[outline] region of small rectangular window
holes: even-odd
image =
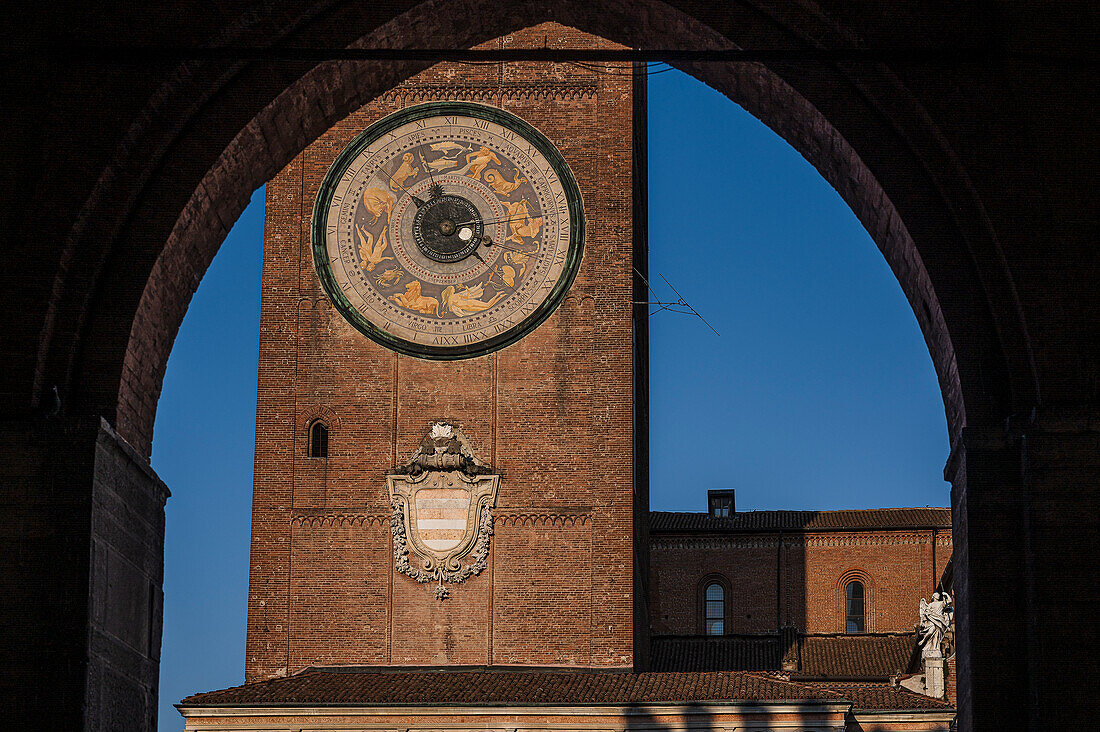
[[[734,503],[734,490],[710,490],[708,493],[708,512],[711,517],[729,517],[733,515],[735,510]]]

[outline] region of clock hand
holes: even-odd
[[[456,223],[456,226],[461,226],[479,223],[483,225],[502,223],[510,223],[516,221],[524,221],[528,216],[521,216],[519,217],[484,220],[474,220]]]
[[[537,253],[537,246],[535,251],[525,251],[509,247],[505,245],[494,242],[490,236],[484,236],[477,237],[478,242],[486,246],[491,246],[495,245],[507,250],[524,254],[532,254]],[[458,235],[459,239],[465,242],[475,238],[473,231],[469,226],[465,226],[458,230]],[[471,254],[484,262],[475,250]]]
[[[442,194],[442,186],[436,184],[432,170],[427,164],[421,148],[418,152],[421,162],[425,169],[428,173],[430,180],[429,196],[434,198]]]
[[[496,242],[487,236],[483,236],[478,239],[484,246],[497,246],[508,251],[529,255],[535,254],[538,252],[537,245],[535,250],[530,251],[526,251],[510,247]]]

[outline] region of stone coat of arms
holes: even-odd
[[[444,583],[457,584],[479,573],[486,567],[493,528],[492,514],[500,478],[474,456],[464,436],[457,427],[443,422],[434,423],[409,463],[386,477],[393,510],[391,524],[396,569],[421,583],[436,582],[435,595],[442,600],[449,595]],[[470,561],[464,565],[462,561],[468,557]]]

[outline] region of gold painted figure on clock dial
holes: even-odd
[[[344,317],[368,337],[398,352],[426,358],[455,359],[481,355],[508,345],[539,325],[560,303],[576,275],[583,251],[584,221],[578,187],[563,157],[543,135],[522,119],[496,108],[460,102],[439,102],[412,107],[385,118],[362,133],[337,158],[322,185],[314,211],[313,247],[316,269],[326,292]],[[371,275],[384,262],[385,276]]]

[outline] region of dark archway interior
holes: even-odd
[[[1100,351],[1094,131],[1096,66],[1083,33],[1097,13],[1089,4],[1049,8],[849,3],[705,5],[651,2],[451,3],[288,3],[278,9],[245,1],[196,10],[108,6],[85,15],[15,14],[4,33],[8,71],[2,84],[6,135],[5,261],[3,499],[12,520],[5,538],[12,557],[3,574],[6,620],[4,693],[22,712],[56,719],[59,726],[102,726],[141,703],[116,691],[96,661],[122,642],[136,675],[155,675],[159,644],[159,592],[164,490],[146,466],[157,399],[173,337],[202,274],[252,192],[336,120],[427,65],[423,62],[312,62],[211,59],[134,61],[84,50],[128,44],[153,47],[467,47],[551,19],[635,48],[924,49],[911,57],[839,62],[695,63],[682,68],[747,108],[797,148],[845,198],[882,250],[913,306],[940,378],[953,446],[945,475],[952,481],[959,619],[959,724],[964,728],[1085,722],[1085,704],[1066,703],[1063,691],[1096,670],[1095,574],[1100,468]],[[105,580],[123,543],[141,582],[123,590]],[[50,681],[51,695],[23,693],[30,678]],[[145,602],[113,604],[118,594]]]

